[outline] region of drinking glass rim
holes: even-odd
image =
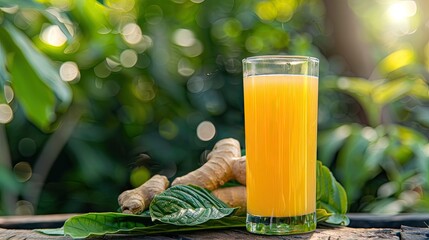
[[[294,61],[292,60],[304,61],[306,60],[310,62],[314,62],[318,63],[319,61],[319,59],[315,57],[299,55],[262,55],[258,56],[253,56],[245,58],[241,61],[244,63],[247,63],[263,61],[269,60],[272,61],[279,60],[283,60]]]

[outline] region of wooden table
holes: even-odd
[[[334,228],[318,228],[315,232],[308,234],[288,236],[268,236],[254,235],[247,232],[242,228],[223,230],[219,230],[201,231],[144,236],[126,235],[108,235],[94,239],[149,239],[153,240],[158,239],[164,240],[183,239],[189,240],[194,239],[205,239],[209,240],[216,239],[309,239],[325,240],[346,239],[360,240],[358,239],[377,239],[418,240],[429,239],[429,229],[425,223],[429,224],[429,214],[406,214],[391,216],[380,216],[364,214],[349,214],[351,221],[350,227]],[[72,239],[67,237],[44,235],[31,230],[35,228],[50,228],[61,227],[66,219],[67,219],[75,214],[59,214],[55,215],[31,216],[22,216],[0,217],[0,239],[12,239],[16,240],[33,239]]]

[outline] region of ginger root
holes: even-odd
[[[190,184],[199,186],[207,189],[211,191],[214,189],[213,194],[232,207],[240,207],[239,213],[246,210],[246,188],[242,186],[218,189],[221,186],[233,179],[244,185],[246,184],[246,160],[245,156],[241,157],[241,152],[240,143],[236,140],[232,138],[227,138],[217,142],[207,157],[208,161],[203,166],[196,170],[174,180],[172,185],[186,185]],[[155,175],[150,179],[139,187],[134,189],[125,191],[119,195],[118,200],[122,212],[136,214],[143,212],[150,204],[154,196],[164,191],[169,185],[169,181],[165,176]]]
[[[246,187],[244,186],[233,186],[235,187],[230,187],[220,188],[213,191],[212,192],[213,195],[225,203],[230,207],[235,208],[239,208],[235,214],[238,215],[245,215],[247,209],[246,198]]]
[[[236,140],[232,138],[228,138],[220,140],[216,143],[212,151],[208,156],[208,161],[201,167],[195,171],[191,172],[184,176],[176,178],[172,183],[173,186],[181,184],[184,185],[191,184],[199,186],[207,189],[211,191],[212,190],[216,189],[224,184],[234,178],[233,169],[234,162],[241,158],[241,154],[240,143]]]
[[[118,198],[118,202],[123,213],[128,213],[137,214],[143,212],[147,208],[148,208],[154,196],[162,192],[169,187],[169,183],[168,179],[164,176],[158,175],[154,175],[153,177],[143,184],[135,189],[127,190],[120,194]]]
[[[242,156],[241,158],[234,161],[233,162],[232,168],[233,174],[233,178],[241,184],[245,186],[246,184],[246,156]]]

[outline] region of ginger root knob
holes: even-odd
[[[220,140],[216,143],[212,151],[208,156],[208,160],[203,166],[196,170],[187,174],[187,175],[177,178],[173,181],[172,186],[181,184],[184,185],[191,184],[195,185],[211,190],[217,189],[220,185],[221,186],[233,178],[232,162],[241,157],[241,152],[240,143],[236,140],[232,138],[228,138]]]
[[[148,208],[154,196],[162,192],[169,187],[169,183],[168,179],[164,176],[158,175],[154,175],[153,177],[143,184],[135,189],[127,190],[120,194],[118,198],[118,202],[123,213],[127,213],[136,214],[143,212],[147,208]]]
[[[235,214],[238,215],[245,215],[247,209],[246,198],[246,187],[244,186],[233,186],[235,187],[230,187],[220,188],[213,191],[212,192],[213,195],[225,203],[230,207],[234,208],[238,207],[239,208]]]
[[[233,178],[241,184],[244,185],[246,185],[246,156],[242,156],[242,157],[238,159],[233,161],[232,169],[233,171]]]

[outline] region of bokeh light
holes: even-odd
[[[106,65],[111,71],[116,72],[120,71],[122,69],[121,67],[121,63],[116,60],[109,57],[107,57],[106,60],[107,65]]]
[[[35,141],[33,139],[29,138],[24,138],[20,140],[18,144],[18,149],[21,155],[25,157],[29,157],[35,154],[35,153],[37,149],[37,145]]]
[[[11,86],[7,85],[5,85],[4,88],[4,94],[6,102],[8,103],[12,102],[12,101],[14,98],[14,92]]]
[[[120,55],[120,62],[123,67],[130,68],[134,66],[137,62],[138,61],[138,57],[137,52],[131,49],[125,49]]]
[[[159,132],[161,136],[168,140],[170,140],[174,139],[177,135],[179,131],[179,129],[177,125],[172,121],[170,119],[166,119],[166,118],[162,120],[161,120],[159,124]]]
[[[40,39],[45,43],[55,47],[59,47],[65,44],[67,40],[67,38],[61,30],[58,25],[48,25],[50,26],[44,28],[41,33],[40,35]]]
[[[262,39],[258,37],[254,36],[250,36],[250,37],[246,39],[245,44],[246,49],[250,52],[252,53],[256,53],[262,50],[264,44]]]
[[[100,78],[104,78],[108,77],[111,73],[111,71],[109,67],[108,66],[106,61],[102,61],[100,64],[96,65],[93,69],[96,76]]]
[[[190,30],[186,29],[179,29],[175,31],[173,35],[173,39],[174,43],[180,46],[185,47],[189,47],[195,44],[196,41],[194,33]]]
[[[417,10],[417,6],[415,1],[410,0],[408,1],[398,1],[394,3],[387,9],[387,13],[390,18],[391,19],[396,22],[401,22],[405,20],[410,17],[414,16],[416,14]]]
[[[157,24],[162,21],[164,13],[161,7],[157,5],[149,5],[145,10],[144,18],[148,23],[153,25]]]
[[[189,60],[185,58],[181,58],[178,63],[178,73],[183,76],[191,76],[195,71],[195,70],[192,65],[190,61]]]
[[[60,76],[63,81],[69,82],[77,80],[79,80],[80,76],[80,72],[78,67],[76,63],[71,61],[69,61],[64,63],[63,63],[60,68]]]
[[[135,96],[139,99],[143,101],[149,101],[154,99],[156,95],[154,88],[154,83],[150,81],[144,79],[140,77],[138,78],[137,78],[133,81],[133,85],[132,90]]]
[[[209,121],[204,121],[200,123],[197,128],[197,136],[200,140],[204,141],[208,141],[212,139],[215,135],[216,133],[216,129],[213,123]]]
[[[121,33],[123,38],[127,43],[132,44],[137,44],[142,41],[143,37],[143,35],[140,27],[135,23],[127,23],[122,29]]]
[[[9,123],[13,118],[13,111],[9,105],[7,104],[0,104],[0,123],[3,124]]]
[[[29,201],[21,200],[16,203],[15,215],[33,215],[34,213],[34,209],[33,205]]]
[[[31,178],[32,174],[32,170],[31,165],[27,162],[18,162],[13,168],[13,170],[18,181],[21,182],[25,182],[29,180]]]
[[[205,85],[204,82],[204,78],[201,76],[197,76],[199,75],[195,76],[194,76],[188,79],[187,84],[187,88],[189,92],[194,93],[198,93],[202,91],[203,91]]]
[[[390,5],[389,6],[386,11],[387,17],[390,21],[390,25],[387,30],[389,34],[389,32],[394,36],[398,37],[405,35],[410,34],[416,31],[418,24],[413,18],[417,12],[417,6],[415,1],[411,0],[406,0],[404,1],[397,1]]]
[[[142,166],[143,167],[138,167],[133,169],[130,176],[130,182],[133,187],[137,187],[146,182],[151,177],[151,173],[150,172],[147,168]]]

